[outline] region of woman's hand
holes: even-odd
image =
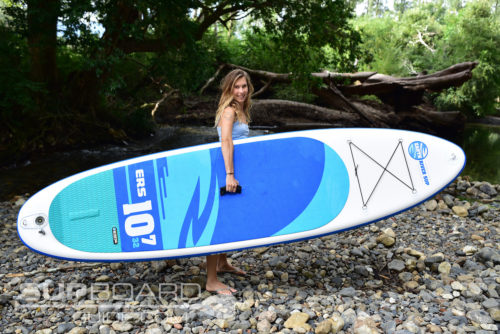
[[[227,174],[226,177],[226,191],[234,193],[237,189],[237,187],[239,184],[239,182],[235,179],[234,174]]]

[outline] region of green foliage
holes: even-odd
[[[437,55],[436,64],[441,66],[450,62],[454,63],[477,60],[479,64],[473,73],[473,78],[457,89],[451,89],[437,98],[436,103],[444,109],[457,108],[470,114],[478,116],[495,113],[497,105],[495,99],[499,97],[500,85],[500,38],[500,21],[492,15],[491,1],[476,1],[470,3],[456,15],[450,15],[446,17],[446,28],[443,36],[439,43],[439,51]]]
[[[397,75],[406,72],[404,61],[404,57],[402,57],[404,46],[400,39],[394,32],[398,23],[389,17],[374,19],[363,17],[356,22],[360,30],[362,31],[363,41],[361,48],[360,68],[363,70],[373,70],[382,73],[393,75]]]
[[[495,1],[487,0],[470,1],[463,8],[459,1],[441,1],[429,3],[399,12],[396,17],[387,11],[383,17],[362,16],[354,21],[361,31],[363,41],[361,45],[362,53],[360,68],[364,70],[372,70],[397,76],[408,76],[424,72],[433,72],[441,70],[457,63],[476,60],[480,63],[473,72],[473,78],[460,87],[446,90],[440,94],[433,94],[434,101],[439,108],[445,110],[460,110],[472,117],[496,113],[500,88],[500,20],[492,9]]]
[[[310,73],[314,67],[310,65],[324,62],[324,56],[321,52],[321,48],[327,45],[337,52],[337,61],[334,65],[339,70],[352,69],[357,53],[357,45],[359,41],[359,33],[349,25],[349,19],[353,17],[353,8],[345,2],[341,1],[285,1],[281,8],[272,12],[262,11],[255,16],[263,22],[263,28],[254,27],[255,32],[264,31],[269,34],[282,51],[280,55],[283,63],[288,65],[289,70],[299,75]]]

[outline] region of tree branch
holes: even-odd
[[[199,91],[200,96],[205,90],[205,89],[209,87],[211,83],[215,80],[220,73],[226,66],[226,64],[221,64],[223,65],[220,65],[214,75],[210,78],[207,81],[204,85]]]
[[[436,50],[429,46],[424,40],[422,36],[422,34],[418,29],[417,31],[417,42],[414,42],[412,43],[414,44],[418,42],[428,49],[431,53],[435,53],[436,51]]]
[[[263,87],[252,95],[252,98],[254,98],[262,94],[263,93],[269,88],[273,81],[271,78],[269,81],[267,81]]]

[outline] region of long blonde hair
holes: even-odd
[[[243,114],[245,117],[247,123],[250,122],[250,118],[251,96],[254,92],[254,88],[251,82],[250,77],[246,71],[239,69],[235,69],[228,73],[224,78],[221,83],[221,95],[216,113],[215,122],[215,127],[217,127],[223,112],[229,105],[235,109],[238,121],[242,122],[244,121]],[[236,81],[243,77],[246,79],[248,89],[248,93],[242,107],[238,102],[234,100],[233,95],[233,91]]]

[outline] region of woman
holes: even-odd
[[[235,176],[235,168],[233,158],[234,147],[233,140],[240,139],[248,137],[249,130],[248,125],[250,118],[249,112],[251,103],[251,95],[254,90],[249,76],[244,70],[236,69],[227,74],[221,84],[222,93],[216,114],[215,122],[221,143],[221,148],[225,166],[226,174],[226,190],[229,192],[235,192],[239,183]],[[206,290],[212,292],[223,295],[231,295],[237,291],[227,286],[218,280],[217,276],[217,272],[229,272],[244,276],[246,273],[240,269],[233,266],[228,262],[226,253],[207,256],[207,277]]]

